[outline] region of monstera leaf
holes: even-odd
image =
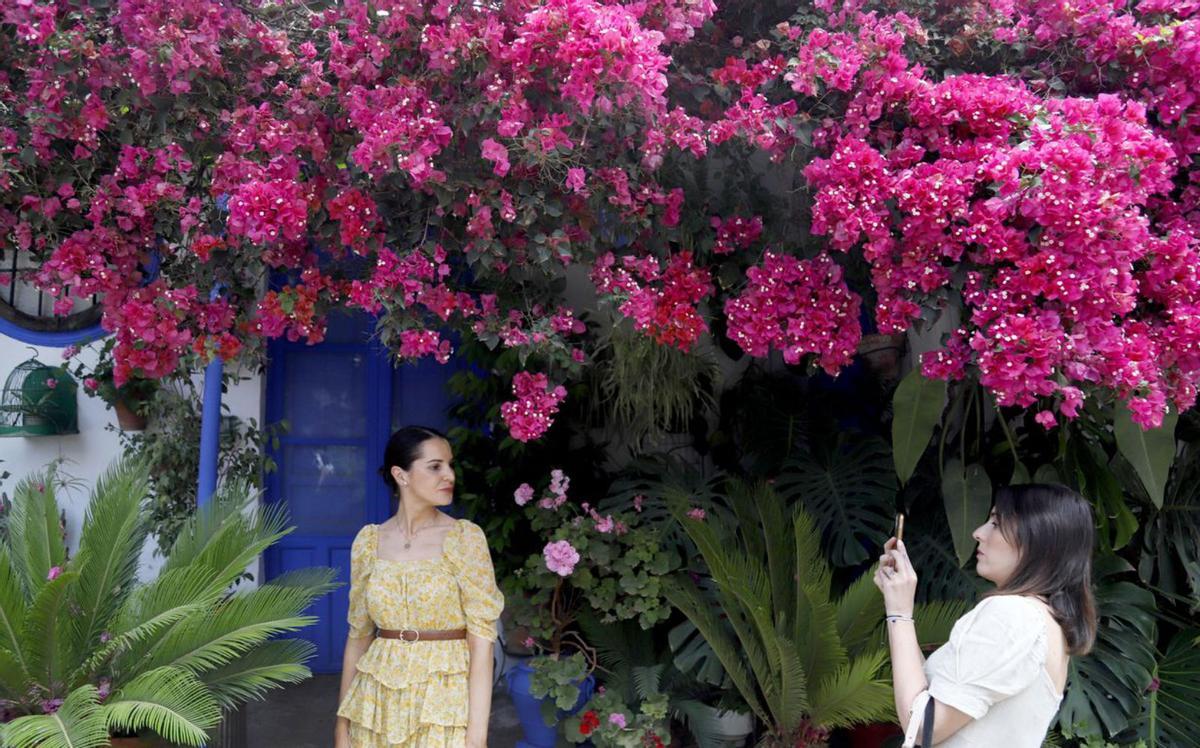
[[[1066,694],[1059,716],[1059,724],[1065,735],[1083,738],[1113,737],[1127,728],[1142,710],[1143,695],[1151,683],[1156,665],[1154,643],[1156,632],[1156,602],[1152,592],[1120,577],[1132,575],[1133,568],[1116,556],[1101,556],[1096,562],[1097,602],[1100,621],[1095,647],[1088,656],[1072,658]]]
[[[888,445],[879,438],[842,434],[830,445],[821,446],[815,439],[812,446],[803,449],[787,463],[775,483],[776,491],[792,504],[799,503],[820,527],[826,553],[834,565],[843,567],[857,565],[878,554],[890,533],[897,486]]]

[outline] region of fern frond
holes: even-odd
[[[158,668],[144,673],[115,692],[101,709],[104,722],[111,731],[136,732],[142,730],[150,730],[170,743],[188,746],[202,746],[206,742],[208,730],[217,725],[220,719],[220,712],[216,702],[202,682],[189,672],[174,668]]]
[[[109,734],[99,710],[99,693],[95,686],[85,686],[72,691],[59,709],[53,714],[35,715],[17,718],[2,727],[0,743],[7,748],[103,748],[109,745]]]

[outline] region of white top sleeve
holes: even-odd
[[[934,699],[977,719],[985,715],[993,705],[1029,687],[1041,673],[1047,656],[1046,623],[1045,614],[1036,601],[1013,595],[997,595],[986,599],[955,625],[948,643],[932,655],[928,664],[929,692]]]

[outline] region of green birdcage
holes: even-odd
[[[0,437],[61,435],[78,433],[76,396],[77,384],[64,367],[47,366],[34,357],[17,366],[8,376],[0,400]]]

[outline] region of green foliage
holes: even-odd
[[[652,450],[667,432],[687,430],[694,417],[715,409],[714,391],[719,384],[720,374],[714,351],[704,345],[686,353],[674,347],[662,345],[634,330],[628,320],[609,321],[606,334],[598,343],[593,374],[595,395],[592,399],[598,422],[614,434],[616,443],[628,448],[633,455]]]
[[[915,368],[897,385],[893,398],[892,442],[896,473],[902,484],[908,482],[928,445],[938,424],[946,403],[947,385],[945,381],[927,379],[921,375],[919,368]]]
[[[718,607],[714,610],[689,580],[676,578],[667,587],[668,597],[701,631],[750,709],[765,723],[770,739],[783,744],[811,728],[823,730],[890,718],[892,707],[891,689],[884,670],[887,656],[878,633],[882,603],[877,589],[861,578],[841,597],[833,596],[831,568],[821,554],[818,527],[802,509],[792,512],[772,489],[732,483],[727,497],[736,523],[702,521],[688,517],[680,505],[674,514],[693,540],[717,590]],[[863,620],[873,620],[873,631],[863,632]]]
[[[820,527],[827,556],[835,566],[843,567],[859,565],[871,558],[867,548],[881,548],[890,533],[897,486],[890,451],[886,443],[877,438],[844,432],[828,440],[815,440],[800,447],[775,481],[775,489],[791,503],[799,503]]]
[[[984,468],[980,464],[963,465],[956,457],[947,461],[943,469],[942,493],[955,554],[961,566],[971,557],[976,544],[973,538],[973,531],[986,521],[992,502],[992,484]]]
[[[38,543],[8,538],[0,547],[0,696],[16,719],[4,726],[1,738],[6,747],[106,745],[110,733],[152,732],[177,745],[201,746],[219,720],[221,707],[233,707],[272,688],[308,677],[303,661],[311,654],[311,644],[273,638],[312,623],[303,613],[316,598],[334,588],[331,569],[296,573],[254,589],[231,590],[247,567],[267,546],[289,532],[279,512],[257,508],[255,494],[246,483],[228,483],[184,524],[159,576],[145,585],[135,582],[137,560],[150,523],[147,496],[150,479],[146,463],[126,459],[113,465],[94,486],[76,555],[47,570],[41,580],[30,577],[23,583],[19,569],[37,569],[57,556],[55,539],[44,534]],[[14,511],[26,518],[58,515],[52,476],[40,475],[23,481],[15,496]]]
[[[1135,469],[1151,501],[1160,509],[1163,504],[1164,494],[1170,468],[1175,456],[1175,431],[1179,413],[1170,412],[1164,416],[1162,425],[1158,429],[1146,430],[1134,423],[1127,405],[1120,401],[1115,407],[1114,431],[1117,447]]]
[[[556,655],[534,658],[530,664],[533,671],[530,677],[530,694],[535,697],[546,699],[552,708],[546,720],[547,724],[553,724],[554,709],[565,711],[574,708],[580,696],[580,686],[590,672],[588,660],[579,652],[568,655]]]
[[[1156,607],[1153,593],[1126,579],[1133,570],[1126,562],[1114,556],[1106,556],[1096,560],[1096,598],[1101,620],[1094,650],[1088,656],[1072,658],[1067,690],[1059,716],[1059,725],[1065,735],[1087,739],[1104,737],[1117,738],[1141,711],[1144,693],[1151,682],[1156,660],[1154,645],[1156,629]]]
[[[1194,748],[1200,745],[1200,704],[1195,697],[1200,691],[1200,628],[1191,628],[1179,632],[1171,640],[1158,663],[1152,685],[1148,692],[1146,709],[1140,722],[1141,734],[1150,748],[1182,746]]]
[[[564,720],[562,724],[564,737],[574,745],[589,742],[597,748],[643,748],[647,745],[654,745],[655,738],[667,745],[671,744],[669,727],[667,722],[668,698],[666,694],[648,692],[636,708],[629,707],[613,690],[595,695],[580,709],[579,713]]]
[[[156,538],[160,554],[167,551],[196,506],[197,477],[199,470],[199,453],[196,446],[200,442],[202,400],[191,380],[176,378],[157,389],[141,408],[151,424],[146,430],[138,432],[118,431],[124,451],[150,466],[149,532]],[[274,470],[276,466],[265,448],[287,424],[280,424],[260,431],[253,419],[244,421],[228,413],[228,404],[222,403],[223,414],[219,440],[218,469],[220,475],[237,475],[258,488],[263,474]]]

